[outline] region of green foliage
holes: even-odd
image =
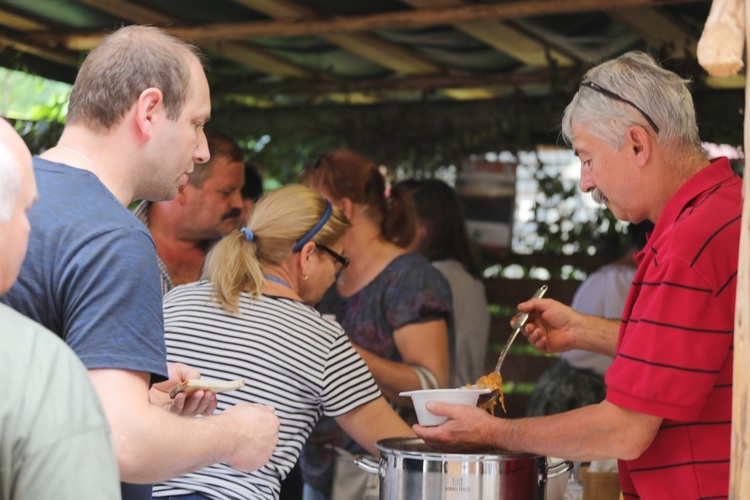
[[[246,149],[249,160],[262,166],[267,187],[274,186],[278,187],[286,184],[298,182],[299,174],[306,164],[314,160],[318,155],[342,146],[334,144],[329,140],[314,141],[309,143],[299,143],[293,147],[274,138],[268,138],[261,148]],[[258,141],[251,138],[244,140],[247,144]]]
[[[24,72],[0,68],[0,114],[6,118],[38,121],[45,120],[63,122],[67,111],[67,107],[71,86],[67,84],[49,80]]]
[[[224,110],[216,126],[233,137],[245,152],[246,159],[259,165],[263,171],[265,188],[269,190],[297,181],[302,168],[320,154],[339,148],[352,148],[388,166],[392,173],[399,169],[413,173],[430,173],[445,165],[458,165],[468,155],[499,148],[518,148],[528,141],[528,103],[518,100],[477,103],[469,106],[443,103],[439,106],[428,101],[416,104],[392,104],[375,107],[320,107],[308,112],[275,110],[270,111]],[[577,183],[566,180],[542,165],[535,172],[538,190],[534,204],[536,229],[526,237],[532,241],[527,246],[535,252],[570,255],[582,253],[592,255],[614,247],[613,258],[625,240],[622,227],[603,207],[592,216],[582,217]],[[62,131],[71,87],[21,72],[0,69],[0,104],[4,116],[12,119],[33,153],[39,153],[56,144]],[[565,270],[554,270],[554,276],[564,276]]]
[[[503,394],[532,394],[536,385],[536,382],[503,382]]]
[[[71,85],[45,79],[24,72],[0,68],[0,114],[13,122],[16,129],[24,139],[32,153],[37,154],[56,144],[62,131],[67,109]]]
[[[598,206],[593,212],[582,209],[584,195],[580,192],[578,181],[562,179],[554,169],[538,168],[534,174],[538,184],[538,190],[533,209],[535,214],[536,228],[535,234],[531,235],[534,249],[548,254],[561,255],[583,254],[592,256],[604,254],[608,261],[620,257],[630,244],[627,232],[627,223],[617,220],[605,206]]]
[[[39,121],[25,120],[17,120],[14,124],[15,128],[22,137],[33,154],[38,154],[54,146],[58,141],[63,129],[64,124],[55,120],[43,120]]]

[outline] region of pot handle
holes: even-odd
[[[548,472],[547,479],[552,479],[558,477],[572,469],[574,465],[573,462],[568,461],[564,461],[553,465],[548,468]]]
[[[353,459],[354,463],[361,469],[369,473],[375,474],[379,474],[379,463],[372,459],[362,455],[356,455]]]

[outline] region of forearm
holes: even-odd
[[[337,422],[344,430],[350,436],[373,455],[379,456],[379,451],[374,445],[378,440],[394,437],[414,436],[414,432],[394,411],[382,397],[336,418]]]
[[[621,321],[619,320],[603,318],[596,316],[584,315],[582,320],[576,331],[576,348],[614,357],[615,355],[619,329]]]
[[[184,417],[173,414],[155,404],[148,404],[138,410],[138,418],[116,418],[111,422],[113,442],[122,480],[126,482],[141,483],[151,483],[179,476],[183,474],[217,462],[224,461],[230,452],[228,445],[234,441],[229,426],[221,425],[221,415],[202,418]]]
[[[511,450],[524,451],[546,456],[555,456],[576,461],[586,461],[610,458],[632,460],[641,455],[650,444],[661,422],[659,418],[633,412],[616,407],[606,402],[551,416],[516,419],[496,419],[498,427],[492,434],[492,438],[498,447]]]
[[[178,416],[149,401],[148,386],[148,374],[119,370],[90,370],[89,374],[100,398],[111,430],[113,443],[122,481],[148,483],[171,478],[216,462],[225,462],[240,470],[246,471],[258,469],[269,457],[277,442],[279,421],[270,409],[258,405],[242,404],[225,410],[222,414],[203,418]]]
[[[358,350],[373,376],[381,391],[387,400],[395,402],[402,405],[411,406],[411,399],[399,396],[399,392],[422,389],[419,379],[410,366],[401,362],[390,361],[375,355],[359,347]]]

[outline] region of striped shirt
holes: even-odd
[[[281,423],[278,444],[269,462],[258,471],[251,473],[240,472],[220,463],[154,486],[154,497],[160,497],[198,492],[212,499],[277,499],[280,491],[280,482],[291,470],[314,425],[322,415],[333,417],[340,416],[378,398],[381,394],[364,362],[351,345],[342,328],[336,323],[325,319],[312,307],[290,299],[266,296],[254,301],[244,292],[241,298],[239,315],[224,311],[214,299],[212,285],[205,280],[174,288],[164,299],[165,330],[169,361],[186,363],[200,370],[203,378],[214,380],[244,379],[247,385],[238,391],[218,394],[218,412],[242,401],[272,405]]]
[[[162,297],[166,295],[173,287],[173,283],[170,275],[165,263],[157,253],[157,261],[159,272],[160,282]],[[153,203],[149,201],[141,201],[133,210],[133,215],[143,223],[148,229],[148,214],[149,208]]]
[[[625,498],[724,498],[728,495],[732,393],[733,336],[742,199],[742,180],[733,173],[726,159],[719,159],[689,179],[667,203],[644,250],[638,254],[639,266],[624,310],[615,359],[606,376],[608,401],[620,407],[664,418],[653,443],[638,459],[620,463],[620,480]]]

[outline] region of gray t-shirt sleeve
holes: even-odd
[[[0,379],[4,394],[0,401],[0,498],[13,498],[17,500],[56,499],[120,499],[119,473],[106,417],[85,368],[70,349],[51,332],[5,306],[0,305],[0,363],[3,367]]]

